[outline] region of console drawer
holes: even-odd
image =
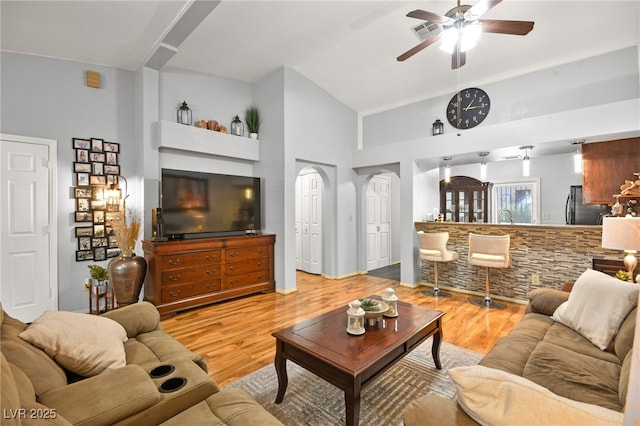
[[[220,278],[221,274],[221,268],[220,264],[215,264],[211,265],[207,265],[181,269],[167,270],[161,272],[161,286],[193,282],[215,278]]]
[[[215,250],[213,251],[207,251],[189,252],[177,253],[173,255],[168,255],[162,256],[161,266],[162,270],[167,270],[181,268],[194,265],[202,265],[206,264],[219,263],[221,257],[220,250]]]
[[[168,286],[161,288],[161,301],[166,303],[167,302],[177,301],[186,298],[201,295],[218,291],[221,289],[221,278],[211,279],[211,280],[188,283],[180,285]]]
[[[225,277],[224,282],[224,287],[227,288],[243,287],[244,286],[263,282],[268,281],[269,277],[269,272],[265,270],[238,275],[230,276]]]
[[[259,245],[255,246],[248,246],[244,247],[230,248],[226,249],[225,254],[225,262],[234,262],[244,260],[257,258],[261,257],[268,256],[269,252],[269,246],[265,245]]]
[[[235,275],[257,271],[261,271],[267,269],[270,264],[268,258],[259,258],[246,261],[240,262],[227,263],[225,267],[225,271],[227,275]]]

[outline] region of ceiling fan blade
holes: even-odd
[[[401,55],[397,57],[397,61],[403,61],[411,57],[425,48],[432,44],[438,40],[438,35],[434,35],[415,46]]]
[[[526,35],[534,28],[534,22],[530,21],[493,20],[488,20],[482,19],[480,21],[482,25],[482,31],[489,33],[496,33],[514,35]]]
[[[473,20],[477,19],[482,15],[495,6],[503,0],[481,0],[466,11],[464,14],[465,19],[469,20]]]
[[[452,56],[451,69],[457,69],[465,65],[466,63],[466,52],[461,51],[459,47],[460,47],[460,40],[455,46]]]
[[[448,23],[453,20],[449,18],[444,16],[422,10],[418,9],[408,13],[406,16],[409,17],[429,21],[436,23]]]

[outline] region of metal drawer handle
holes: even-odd
[[[169,280],[174,282],[177,281],[181,280],[182,278],[180,274],[176,275],[170,275],[168,278]]]
[[[169,292],[169,295],[172,297],[176,297],[180,295],[181,291],[182,290],[180,290],[173,292]]]
[[[232,271],[235,271],[239,268],[236,266],[231,266],[228,268]]]
[[[182,260],[181,258],[176,258],[178,259],[171,259],[167,262],[171,265],[177,265],[181,264]]]
[[[205,272],[209,275],[213,275],[218,271],[214,269],[212,270],[208,270]]]
[[[238,280],[232,280],[231,279],[230,284],[234,285],[238,283],[240,281]]]
[[[240,253],[238,251],[234,251],[236,252],[233,252],[229,254],[231,258],[232,257],[236,257],[239,256]]]
[[[208,255],[204,258],[209,261],[214,260],[218,259],[216,258],[218,257],[214,255],[212,256]]]
[[[258,254],[264,254],[266,251],[263,249],[259,249],[258,252]]]

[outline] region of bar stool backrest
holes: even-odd
[[[503,265],[492,265],[492,267],[509,267],[511,262],[509,253],[510,241],[510,235],[482,235],[469,233],[469,262],[472,264],[479,264],[474,261],[478,258],[482,260],[492,261],[490,263],[500,263]]]

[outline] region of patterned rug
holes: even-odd
[[[428,339],[379,377],[361,390],[360,425],[380,426],[384,425],[395,426],[402,424],[402,415],[407,404],[416,398],[431,393],[446,397],[452,397],[455,392],[455,387],[445,370],[453,367],[475,365],[483,358],[481,354],[443,342],[439,351],[443,369],[438,371],[434,365],[431,354],[432,339]],[[289,382],[283,402],[279,404],[274,403],[278,387],[277,376],[273,365],[269,365],[227,386],[244,388],[266,409],[287,426],[325,426],[345,424],[344,392],[292,362],[288,360],[287,367]]]

